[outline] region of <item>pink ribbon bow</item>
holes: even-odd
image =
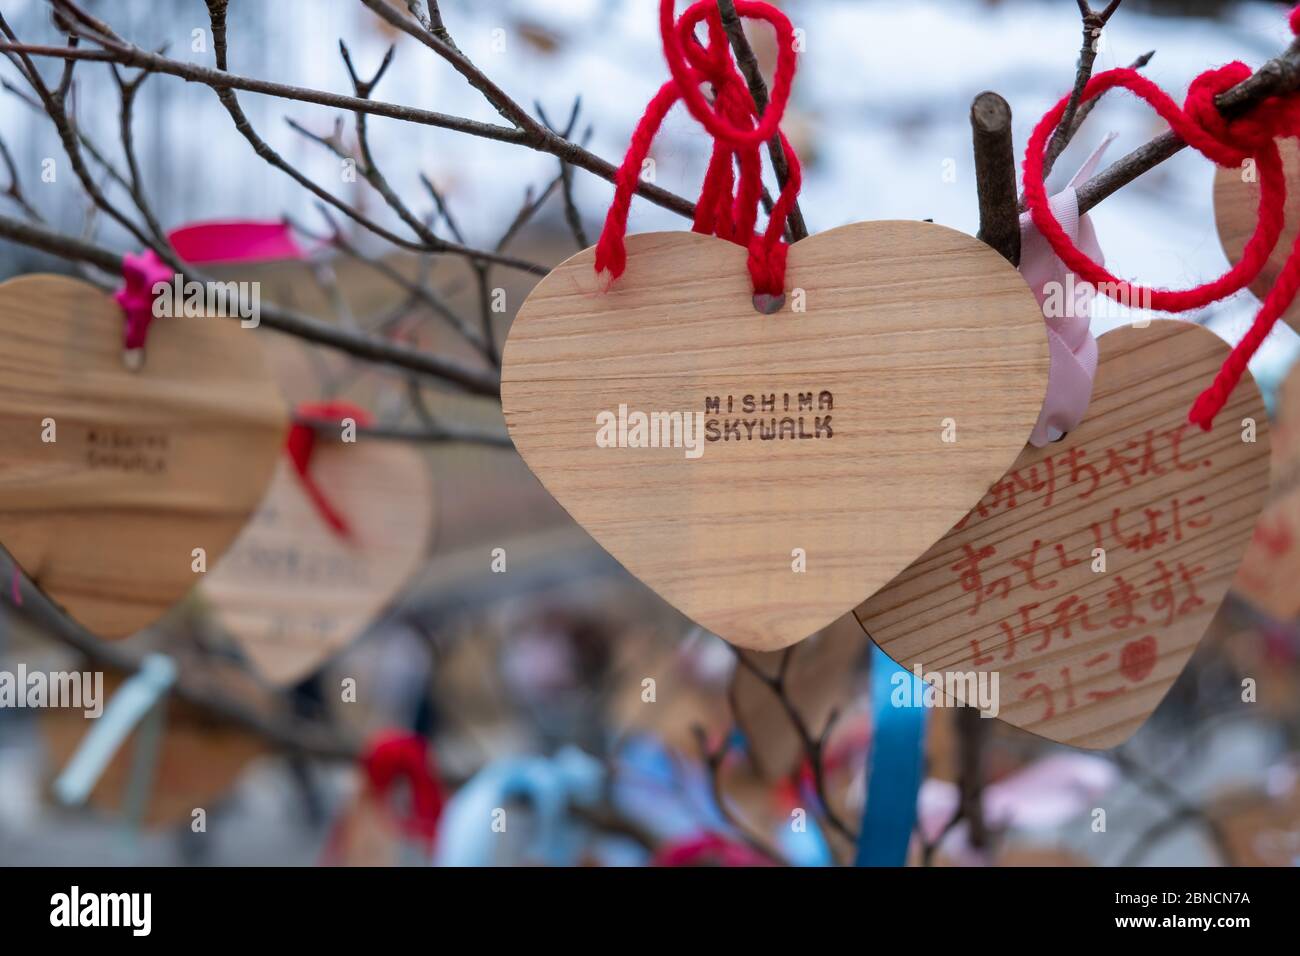
[[[154,288],[158,283],[171,283],[174,271],[151,250],[146,250],[141,254],[126,254],[123,258],[123,285],[113,296],[124,313],[124,348],[129,352],[137,352],[144,346],[149,326],[153,318]]]
[[[1021,262],[1019,268],[1043,309],[1048,334],[1050,359],[1048,392],[1038,420],[1028,441],[1036,447],[1044,447],[1079,425],[1089,407],[1098,361],[1098,346],[1090,330],[1091,303],[1096,291],[1072,275],[1034,224],[1029,213],[1021,215]],[[1076,186],[1092,175],[1116,134],[1109,134],[1060,193],[1050,198],[1052,210],[1073,242],[1088,255],[1100,262],[1104,260],[1095,231],[1087,216],[1079,216]]]

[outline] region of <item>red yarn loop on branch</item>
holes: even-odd
[[[654,138],[670,108],[680,99],[714,139],[714,146],[697,205],[693,231],[734,242],[748,249],[748,264],[755,294],[783,294],[787,248],[781,236],[801,186],[801,168],[796,154],[778,127],[788,102],[797,61],[792,24],[781,11],[759,0],[736,0],[738,15],[767,22],[776,33],[778,57],[768,106],[760,116],[747,85],[734,63],[715,0],[699,0],[674,21],[674,0],[660,0],[660,29],[665,58],[672,76],[649,103],[634,132],[627,153],[615,179],[615,196],[596,247],[595,269],[617,279],[626,269],[625,237],[631,201]],[[789,169],[787,180],[774,204],[766,229],[759,235],[755,230],[762,189],[761,146],[778,135]],[[701,43],[695,33],[701,22],[706,26],[707,45]],[[711,104],[700,87],[707,82],[715,95]]]
[[[1044,183],[1044,156],[1049,140],[1063,118],[1070,96],[1065,97],[1043,117],[1029,140],[1024,166],[1024,191],[1034,223],[1069,269],[1120,303],[1139,303],[1158,311],[1181,312],[1203,307],[1240,291],[1259,276],[1278,242],[1284,225],[1286,181],[1276,140],[1300,135],[1300,96],[1270,96],[1244,117],[1228,120],[1218,110],[1214,98],[1249,78],[1253,73],[1244,63],[1236,62],[1203,73],[1192,82],[1182,109],[1156,85],[1131,68],[1114,69],[1094,76],[1082,91],[1081,104],[1117,87],[1127,89],[1153,107],[1179,137],[1220,166],[1239,169],[1248,159],[1256,162],[1261,186],[1257,224],[1239,262],[1217,280],[1186,290],[1149,289],[1116,277],[1077,248],[1052,212]],[[1189,412],[1189,420],[1207,431],[1240,380],[1254,354],[1300,290],[1300,244],[1298,240],[1245,338],[1234,348],[1210,386],[1196,400]],[[1289,17],[1293,32],[1300,33],[1300,5]]]

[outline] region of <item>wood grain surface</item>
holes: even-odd
[[[1300,615],[1300,367],[1295,367],[1278,391],[1272,434],[1272,457],[1270,499],[1260,518],[1233,585],[1234,591],[1277,621],[1292,622]]]
[[[300,681],[364,631],[405,585],[427,555],[434,521],[433,481],[423,454],[409,446],[362,437],[356,443],[318,439],[310,464],[312,476],[348,522],[353,536],[345,539],[325,523],[284,455],[263,504],[220,563],[205,577],[199,592],[221,626],[234,638],[263,677],[279,685]]]
[[[0,372],[0,540],[35,583],[88,629],[105,638],[124,638],[156,620],[198,583],[192,549],[205,548],[209,568],[230,544],[262,498],[280,453],[288,414],[263,360],[257,331],[225,317],[160,317],[151,325],[144,367],[132,372],[122,364],[122,312],[108,295],[82,281],[40,274],[0,284],[0,333],[5,341]],[[43,441],[46,419],[54,420],[56,441]]]
[[[1247,176],[1242,169],[1228,169],[1220,167],[1216,169],[1213,193],[1216,221],[1221,242],[1228,259],[1234,265],[1239,262],[1246,243],[1256,228],[1260,186],[1258,179]],[[1300,146],[1294,138],[1279,140],[1278,147],[1283,159],[1287,183],[1287,197],[1285,205],[1285,224],[1280,238],[1260,276],[1248,287],[1262,303],[1273,286],[1300,233]],[[1296,301],[1281,318],[1300,332],[1300,301]]]
[[[1188,660],[1229,588],[1268,492],[1269,442],[1267,418],[1258,388],[1247,374],[1208,434],[1186,422],[1187,410],[1230,350],[1214,333],[1191,323],[1160,319],[1144,329],[1126,326],[1100,337],[1100,363],[1092,403],[1081,427],[1043,450],[1027,446],[1013,467],[954,530],[855,612],[869,635],[900,664],[926,672],[998,674],[1000,719],[1056,741],[1089,748],[1112,747],[1127,739],[1155,709]],[[1245,418],[1256,421],[1256,442],[1242,441]],[[1095,549],[1105,550],[1105,571],[1094,571]]]
[[[502,384],[504,414],[517,449],[550,493],[624,566],[697,623],[739,646],[770,651],[797,642],[843,615],[904,568],[955,523],[1014,460],[1036,420],[1046,388],[1048,355],[1040,308],[1016,271],[986,245],[951,229],[921,222],[871,222],[841,227],[799,242],[789,252],[784,310],[768,317],[754,309],[744,248],[690,232],[630,236],[627,272],[611,285],[593,272],[592,248],[553,269],[523,304],[505,345]],[[707,436],[701,457],[688,459],[682,447],[598,447],[598,413],[618,414],[622,404],[631,412],[701,415]],[[806,556],[806,572],[795,573],[796,548]],[[945,420],[956,426],[956,441],[944,442]]]
[[[167,708],[140,823],[150,827],[191,826],[193,810],[204,808],[212,825],[212,814],[252,761],[272,751],[260,737],[174,696],[168,696],[160,706]],[[142,732],[138,727],[116,752],[105,768],[88,799],[89,805],[116,816],[128,810]],[[93,721],[86,718],[79,709],[50,708],[41,712],[40,726],[52,775],[64,767],[79,748]],[[103,691],[109,701],[124,679],[119,672],[106,672]],[[221,680],[222,689],[241,697],[239,685]]]

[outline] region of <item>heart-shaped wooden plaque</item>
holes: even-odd
[[[1260,190],[1257,171],[1252,165],[1238,169],[1217,167],[1214,183],[1214,208],[1219,236],[1226,256],[1233,265],[1240,261],[1246,244],[1256,228]],[[1285,223],[1279,240],[1260,276],[1248,287],[1262,303],[1275,283],[1300,234],[1300,179],[1300,144],[1294,139],[1283,139],[1278,142],[1288,185],[1284,214]],[[1300,301],[1296,301],[1281,317],[1294,329],[1300,332]]]
[[[173,695],[159,705],[165,707],[165,721],[151,773],[141,823],[151,827],[191,825],[195,808],[210,811],[223,800],[252,761],[271,750],[261,737]],[[88,798],[89,805],[115,815],[132,809],[133,787],[138,772],[137,751],[142,732],[138,728],[113,755]],[[42,711],[40,723],[51,767],[64,767],[81,745],[91,723],[78,709],[50,708]],[[245,702],[244,681],[232,681],[223,673],[213,683],[225,693]],[[122,674],[110,671],[105,674],[103,693],[110,700],[122,683]]]
[[[344,538],[325,522],[285,455],[282,459],[265,500],[225,557],[205,578],[200,593],[221,625],[238,643],[261,674],[274,683],[287,684],[303,678],[362,633],[410,579],[426,555],[434,522],[433,490],[426,459],[412,447],[371,439],[361,436],[356,443],[318,440],[309,465],[314,480],[349,524],[351,535]]]
[[[795,643],[835,620],[892,578],[956,522],[1013,461],[1033,426],[1044,398],[1049,357],[1041,310],[1017,271],[984,243],[944,227],[920,222],[872,222],[849,225],[800,241],[789,250],[786,305],[777,315],[756,313],[744,248],[716,238],[681,232],[630,236],[626,273],[610,286],[593,271],[594,250],[587,249],[558,266],[529,295],[512,326],[503,355],[502,398],[507,426],[521,455],[551,495],[627,569],[699,624],[738,646],[771,651]]]
[[[223,553],[261,500],[279,455],[287,422],[286,409],[265,366],[255,332],[226,317],[164,317],[152,322],[144,367],[133,372],[123,365],[122,314],[114,300],[86,282],[41,274],[0,284],[0,336],[4,341],[0,381],[0,541],[38,587],[88,629],[105,638],[123,638],[154,622],[198,583],[195,549],[203,548],[209,566]]]
[[[1127,740],[1155,709],[1188,660],[1229,588],[1269,490],[1269,428],[1259,389],[1247,374],[1208,433],[1186,422],[1188,409],[1230,351],[1211,331],[1191,323],[1159,319],[1146,328],[1128,327],[1108,332],[1099,338],[1100,363],[1091,404],[1083,423],[1061,441],[1041,449],[1027,446],[1013,467],[947,536],[855,612],[869,635],[899,664],[943,679],[945,691],[976,704],[971,685],[983,671],[986,693],[995,689],[999,717],[1016,726],[1076,747],[1107,748]]]
[[[1300,365],[1290,372],[1278,392],[1271,435],[1272,457],[1270,499],[1260,518],[1233,585],[1233,591],[1278,621],[1292,622],[1300,615]]]

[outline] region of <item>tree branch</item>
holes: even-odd
[[[1011,110],[1005,99],[996,93],[987,91],[978,95],[972,103],[970,115],[973,137],[975,171],[980,213],[980,228],[977,237],[996,250],[1014,265],[1018,266],[1020,258],[1020,231],[1016,184],[1015,161],[1011,125]]]

